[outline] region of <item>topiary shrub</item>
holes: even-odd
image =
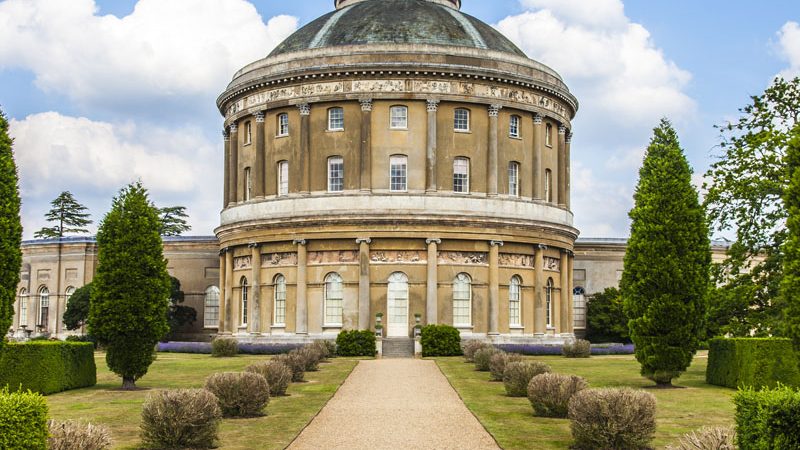
[[[734,402],[736,406],[735,419],[738,445],[741,450],[757,450],[768,449],[787,450],[800,448],[800,392],[786,386],[781,386],[777,388],[758,391],[751,389],[740,390],[734,397]]]
[[[332,355],[331,348],[326,343],[331,341],[317,340],[307,346],[314,349],[319,353],[320,357],[320,362],[326,362]]]
[[[232,357],[237,355],[239,351],[238,341],[232,338],[228,338],[216,337],[212,342],[212,348],[211,357]]]
[[[48,435],[47,424],[48,407],[43,396],[30,391],[24,392],[9,392],[7,388],[2,388],[0,392],[0,449],[20,449],[43,450],[47,449],[47,439]]]
[[[668,446],[666,450],[736,450],[735,440],[736,434],[733,427],[703,427],[698,430],[685,434],[680,440],[677,446]]]
[[[50,436],[48,440],[48,450],[104,450],[109,448],[112,444],[111,434],[107,427],[100,425],[86,424],[73,421],[57,421],[51,420],[47,423]]]
[[[507,364],[511,362],[519,362],[523,359],[521,355],[514,354],[510,354],[501,351],[492,355],[489,364],[490,373],[492,381],[502,381]]]
[[[344,330],[339,333],[336,340],[336,351],[338,356],[375,356],[377,351],[375,334],[368,330]]]
[[[318,348],[314,348],[309,346],[307,346],[300,349],[294,351],[303,358],[305,371],[317,371],[320,361],[322,357]]]
[[[520,361],[518,362],[509,362],[505,369],[503,380],[507,395],[511,397],[526,397],[528,394],[528,386],[532,378],[538,375],[551,372],[550,366],[544,363],[536,361]]]
[[[422,347],[422,357],[443,356],[457,356],[462,354],[460,332],[454,327],[447,325],[439,325],[432,324],[422,327],[421,332],[420,343]]]
[[[490,371],[490,365],[491,357],[495,354],[503,352],[492,346],[483,348],[476,351],[473,358],[475,366],[477,371]]]
[[[228,417],[250,417],[261,415],[263,409],[268,403],[270,399],[269,392],[269,387],[264,376],[253,372],[226,372],[213,374],[206,379],[205,388],[217,397],[223,416]]]
[[[292,382],[300,382],[304,381],[304,376],[306,364],[305,359],[299,354],[290,352],[286,354],[276,356],[273,360],[285,364],[292,371]]]
[[[706,381],[710,384],[733,388],[750,387],[756,389],[777,387],[778,383],[791,386],[800,386],[800,374],[797,357],[793,350],[791,339],[771,338],[716,338],[710,341]]]
[[[218,428],[221,418],[221,411],[218,404],[218,400],[210,391],[203,389],[179,389],[159,391],[148,395],[142,407],[142,420],[140,426],[140,433],[144,446],[152,448],[212,448],[216,446]]]
[[[490,347],[492,345],[478,340],[468,340],[462,349],[464,357],[466,362],[470,363],[474,363],[474,356],[477,351],[483,348]]]
[[[14,391],[21,388],[46,395],[67,390],[96,385],[96,369],[93,344],[89,343],[50,341],[35,341],[22,344],[9,343],[0,355],[0,388],[7,386]]]
[[[568,358],[589,358],[591,355],[591,343],[587,340],[578,339],[573,342],[569,343],[565,343],[562,347],[562,354]]]
[[[247,367],[244,371],[260,374],[266,379],[270,392],[270,396],[282,396],[286,394],[286,391],[292,379],[292,372],[290,367],[280,360],[273,360],[256,363]]]
[[[573,448],[577,450],[616,449],[617,450],[638,450],[650,447],[656,428],[656,399],[651,393],[624,388],[607,388],[603,389],[585,389],[574,395],[570,401],[568,417],[571,421],[571,429],[574,442]]]
[[[534,410],[535,416],[548,417],[566,418],[568,413],[568,408],[569,402],[573,395],[587,388],[588,385],[582,377],[553,373],[546,373],[535,376],[531,379],[528,386],[528,398]]]

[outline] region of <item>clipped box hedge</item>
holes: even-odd
[[[51,341],[34,341],[26,343],[9,343],[0,356],[0,389],[6,386],[13,392],[21,388],[46,395],[67,390],[96,385],[96,367],[94,357],[94,347],[92,343]]]
[[[455,356],[462,355],[461,341],[460,332],[454,327],[447,325],[440,325],[430,324],[422,328],[420,341],[422,348],[422,356],[426,357],[435,356]]]
[[[343,330],[337,336],[336,341],[337,355],[342,356],[375,356],[377,349],[375,334],[369,330]]]
[[[751,389],[739,391],[734,398],[736,409],[735,417],[738,449],[743,450],[793,450],[800,449],[800,392],[786,386],[782,386],[773,390],[768,389],[759,391]]]
[[[776,387],[779,383],[790,386],[800,386],[800,374],[797,357],[793,350],[791,340],[779,338],[715,338],[710,342],[709,351],[709,357],[706,378],[707,383],[731,388],[750,387],[757,389]]]
[[[7,388],[0,389],[0,449],[19,449],[42,450],[47,449],[48,428],[47,424],[48,408],[45,400],[41,395],[30,392],[9,392]]]

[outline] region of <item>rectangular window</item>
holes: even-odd
[[[471,325],[471,294],[470,290],[471,286],[468,282],[463,282],[457,281],[453,286],[453,322],[455,326],[467,326]]]
[[[520,290],[520,284],[517,279],[513,279],[509,287],[509,324],[512,326],[518,326],[521,324],[520,311]]]
[[[215,285],[206,289],[204,311],[204,328],[217,328],[219,325],[219,290]]]
[[[325,317],[325,324],[334,326],[341,325],[343,314],[343,284],[341,279],[337,277],[337,278],[328,280],[326,283],[326,294]]]
[[[515,162],[510,162],[508,169],[508,180],[509,186],[508,191],[510,196],[517,197],[519,196],[519,163]]]
[[[403,155],[390,156],[390,190],[393,192],[407,192],[407,157]]]
[[[248,287],[245,281],[241,288],[241,312],[240,310],[241,324],[242,326],[246,326],[248,322]]]
[[[453,165],[453,191],[456,193],[469,193],[469,160],[465,158],[455,158]]]
[[[286,307],[286,287],[285,278],[280,276],[275,285],[275,302],[274,325],[278,326],[285,325]]]
[[[287,161],[281,161],[278,165],[278,195],[283,196],[288,195],[289,191],[289,166]]]
[[[552,133],[553,129],[551,124],[547,123],[545,129],[545,144],[548,146],[552,146]]]
[[[393,129],[407,129],[408,125],[408,111],[406,106],[393,106],[390,110],[390,127]]]
[[[249,201],[252,197],[252,182],[251,169],[248,167],[244,169],[245,187],[244,197],[244,201]]]
[[[577,294],[573,293],[573,306],[574,324],[574,328],[586,328],[586,302],[585,295],[581,293]]]
[[[288,114],[284,113],[278,115],[278,136],[288,136],[289,132],[289,125]]]
[[[461,108],[455,110],[454,117],[454,131],[469,131],[470,127],[469,126],[470,119],[469,114],[469,110]]]
[[[343,178],[344,174],[343,169],[343,158],[339,156],[336,156],[328,158],[328,192],[339,192],[343,191]]]
[[[343,108],[339,107],[336,107],[328,109],[328,131],[339,131],[344,130],[344,117]]]
[[[251,144],[252,140],[252,136],[251,121],[250,123],[249,121],[245,123],[245,144]]]
[[[552,197],[552,173],[550,169],[545,170],[545,178],[544,182],[545,194],[544,192],[545,201],[551,204],[553,200]]]
[[[27,304],[28,302],[28,296],[24,293],[20,295],[19,300],[19,325],[27,325],[28,317],[28,312],[27,314],[28,308]]]
[[[519,132],[520,120],[520,116],[514,115],[512,115],[510,119],[509,133],[510,137],[517,138],[520,136]]]

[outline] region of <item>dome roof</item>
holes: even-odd
[[[524,53],[507,38],[487,24],[439,1],[425,0],[362,0],[340,8],[317,19],[298,30],[275,48],[269,56],[273,56],[310,49],[341,46],[378,44],[419,44],[466,47],[499,51],[525,57]]]

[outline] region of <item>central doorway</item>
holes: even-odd
[[[408,337],[408,278],[404,273],[396,272],[390,276],[388,282],[387,305],[388,320],[387,323],[387,337]]]

